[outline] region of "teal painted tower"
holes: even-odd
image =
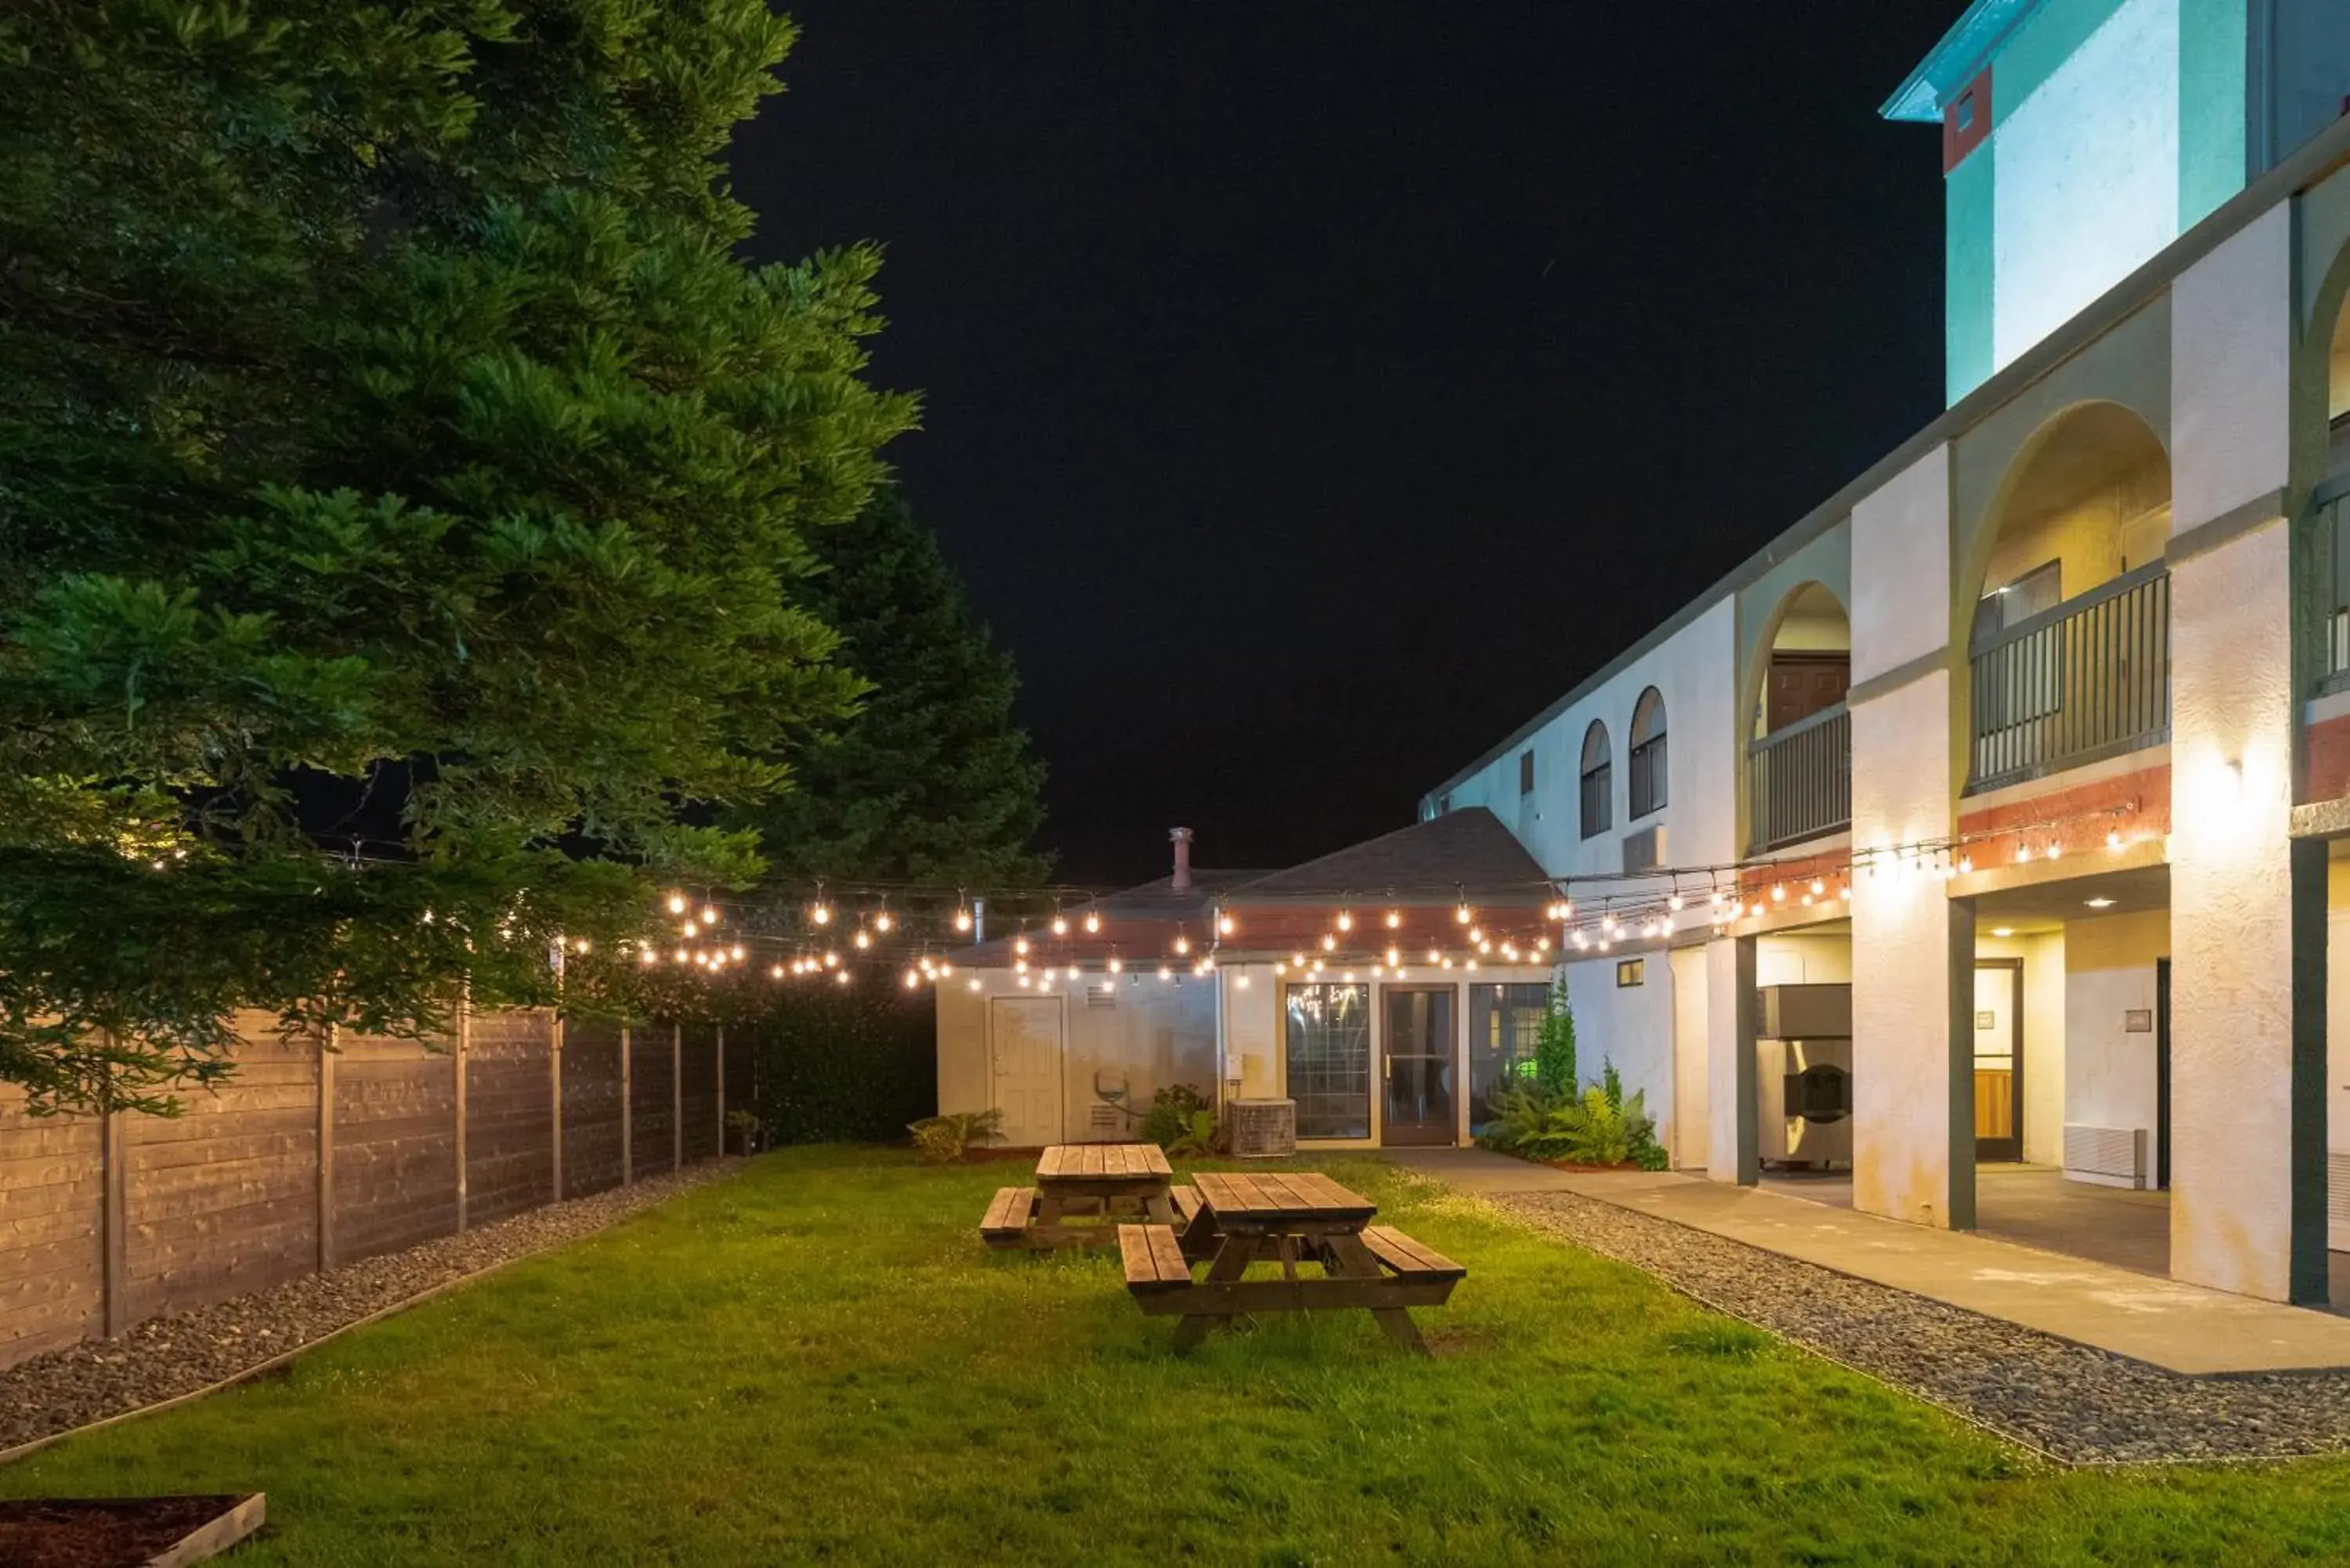
[[[1946,339],[1948,398],[1955,402],[2147,261],[2342,112],[2350,86],[2350,8],[2338,0],[1976,0],[1881,109],[1887,119],[1940,124],[1946,183]]]

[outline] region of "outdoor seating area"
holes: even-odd
[[[1039,1155],[1035,1187],[999,1188],[981,1221],[981,1236],[992,1248],[1019,1250],[1118,1246],[1126,1285],[1145,1315],[1179,1317],[1173,1347],[1192,1349],[1215,1327],[1249,1314],[1366,1309],[1391,1342],[1422,1355],[1428,1349],[1407,1309],[1444,1304],[1467,1269],[1390,1226],[1372,1226],[1378,1204],[1320,1173],[1198,1174],[1191,1186],[1177,1186],[1164,1153],[1154,1145],[1050,1146]],[[1278,1278],[1248,1279],[1252,1263],[1278,1268]],[[1195,1279],[1192,1266],[1205,1260],[1205,1275]]]

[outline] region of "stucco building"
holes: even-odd
[[[1300,869],[1285,906],[1235,878],[1191,917],[1239,918],[1218,969],[1193,976],[1191,1070],[1234,1093],[1310,1095],[1338,1080],[1366,1113],[1300,1121],[1338,1142],[1433,1136],[1386,1099],[1391,1040],[1432,1027],[1414,984],[1450,985],[1451,1135],[1467,1136],[1478,1049],[1497,1049],[1556,961],[1575,1001],[1587,1068],[1607,1056],[1648,1098],[1677,1166],[1750,1183],[1782,1142],[1766,1119],[1794,1090],[1758,1067],[1764,992],[1788,984],[1849,988],[1849,1201],[1927,1226],[1974,1224],[1980,1163],[2026,1161],[2088,1184],[2168,1192],[2168,1270],[2178,1278],[2273,1299],[2322,1299],[2334,1243],[2350,1243],[2350,941],[2328,942],[2350,905],[2350,25],[2330,0],[1975,0],[1883,111],[1940,127],[1948,195],[1948,411],[1423,800],[1422,828],[1461,817],[1503,830],[1526,864],[1481,851],[1473,873],[1418,857],[1390,873],[1364,859]],[[1478,956],[1435,924],[1404,978],[1367,971],[1381,949],[1335,925],[1389,899],[1510,933],[1517,961],[1503,975],[1428,965]],[[983,1053],[988,1028],[942,1014],[941,1061]],[[1309,926],[1354,975],[1296,971]],[[1336,1038],[1316,1020],[1358,1006],[1365,1027]],[[993,971],[960,1007],[984,1006],[1010,979]]]

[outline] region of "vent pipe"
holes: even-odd
[[[1193,829],[1179,826],[1170,830],[1170,837],[1173,846],[1173,861],[1170,888],[1173,891],[1181,892],[1190,890],[1193,884],[1191,856]]]

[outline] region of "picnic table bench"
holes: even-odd
[[[1173,1173],[1162,1149],[1150,1144],[1087,1144],[1050,1146],[1040,1154],[1032,1186],[999,1188],[980,1223],[981,1236],[991,1247],[1043,1251],[1062,1246],[1107,1246],[1115,1241],[1115,1228],[1107,1224],[1069,1224],[1066,1220],[1076,1213],[1137,1214],[1155,1223],[1172,1225],[1180,1216],[1171,1189]]]
[[[1145,1314],[1180,1316],[1175,1348],[1191,1349],[1216,1324],[1243,1313],[1367,1308],[1392,1341],[1407,1350],[1425,1355],[1426,1346],[1407,1309],[1443,1304],[1466,1269],[1394,1228],[1368,1224],[1377,1210],[1372,1201],[1315,1172],[1284,1176],[1202,1173],[1193,1179],[1199,1208],[1180,1231],[1172,1223],[1126,1223],[1117,1227],[1125,1282]],[[1253,1262],[1278,1262],[1282,1277],[1248,1280],[1243,1275]],[[1194,1280],[1191,1264],[1201,1254],[1212,1254],[1204,1278]],[[1301,1277],[1302,1262],[1316,1264],[1321,1277]]]

